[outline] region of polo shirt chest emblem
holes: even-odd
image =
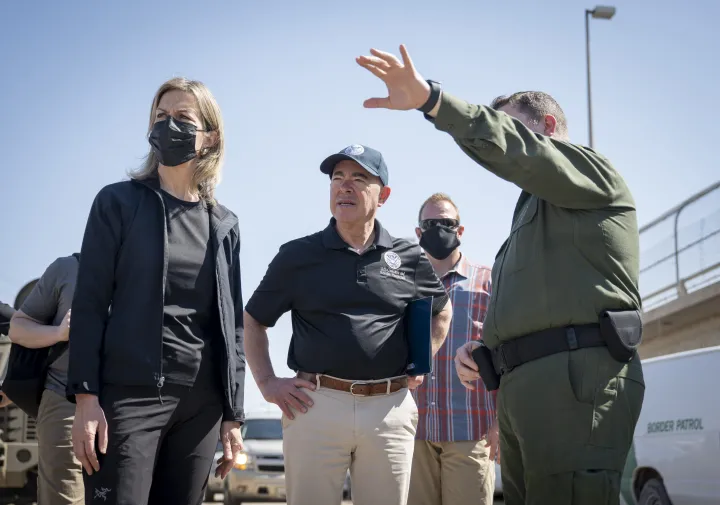
[[[392,277],[396,279],[406,280],[405,273],[399,270],[402,262],[400,257],[396,252],[388,251],[383,254],[383,259],[387,266],[382,266],[380,270],[381,277]]]

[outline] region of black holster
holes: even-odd
[[[632,311],[603,311],[600,315],[599,321],[600,327],[600,332],[605,342],[612,357],[616,360],[622,362],[630,362],[642,340],[642,332],[643,326],[641,313],[637,310]]]
[[[500,385],[500,376],[497,372],[493,363],[492,352],[485,344],[484,342],[480,341],[478,346],[472,352],[473,359],[478,367],[479,373],[488,391],[493,391],[498,389]]]

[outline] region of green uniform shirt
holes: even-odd
[[[515,208],[510,235],[497,253],[492,271],[493,290],[484,325],[484,340],[491,349],[499,343],[546,328],[597,322],[599,313],[605,309],[639,309],[642,304],[638,289],[639,253],[639,237],[634,200],[624,180],[608,160],[591,149],[537,134],[509,115],[484,106],[473,105],[443,92],[439,111],[434,121],[436,129],[449,133],[467,155],[491,172],[521,188],[522,192]]]

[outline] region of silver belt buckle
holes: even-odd
[[[350,393],[354,396],[371,396],[370,394],[366,395],[355,394],[353,391],[354,386],[359,384],[360,385],[368,385],[372,386],[374,384],[380,384],[385,381],[386,385],[386,390],[385,394],[388,395],[391,393],[391,387],[392,379],[387,378],[380,381],[370,382],[360,381],[356,381],[351,384],[350,389]]]
[[[354,391],[354,387],[357,385],[365,385],[369,384],[367,382],[359,381],[355,381],[351,383],[350,387],[350,391],[351,395],[356,396],[361,396],[359,397],[365,396],[369,396],[367,395],[355,394]]]

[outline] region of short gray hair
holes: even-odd
[[[532,121],[537,122],[542,121],[545,115],[551,115],[555,117],[557,134],[562,137],[567,138],[568,134],[567,120],[565,114],[559,104],[553,97],[546,93],[538,91],[521,91],[508,96],[501,96],[492,101],[491,107],[496,110],[506,106],[512,106],[529,117]]]

